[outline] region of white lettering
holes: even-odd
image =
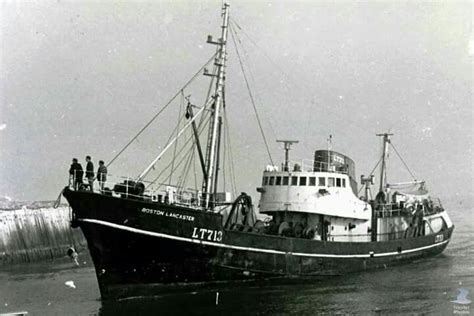
[[[222,241],[223,233],[224,232],[210,229],[194,227],[193,229],[192,238],[205,240],[221,242]]]
[[[192,238],[198,238],[197,231],[197,227],[194,227],[193,231]]]
[[[178,213],[171,212],[167,212],[160,210],[151,209],[147,208],[142,208],[141,212],[148,214],[156,215],[159,216],[170,217],[178,220],[189,221],[194,221],[195,217],[194,216],[186,215]]]
[[[436,235],[435,238],[435,243],[442,242],[444,239],[444,235],[442,234],[438,235]]]
[[[214,232],[213,230],[207,230],[208,236],[208,238],[207,239],[211,241],[212,240],[212,236]]]
[[[217,231],[216,238],[215,240],[220,242],[221,240],[222,242],[222,235],[223,235],[222,231]]]

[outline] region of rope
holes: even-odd
[[[61,197],[63,193],[64,189],[63,188],[60,192],[58,197],[53,205],[53,209],[54,207],[55,209],[59,207],[61,203]]]
[[[135,136],[120,150],[118,154],[113,157],[107,165],[106,167],[108,167],[127,149],[152,123],[183,91],[194,80],[211,61],[215,58],[217,53],[215,53],[186,83],[171,99],[167,102],[159,112],[155,114]]]
[[[255,103],[249,84],[246,73],[245,72],[240,54],[237,45],[235,38],[233,28],[231,23],[230,25],[231,37],[233,41],[235,47],[239,62],[241,70],[243,74],[246,85],[256,117],[259,127],[262,136],[264,141],[268,156],[272,165],[274,165],[273,159],[272,159],[269,148],[267,140],[263,130],[261,122]]]
[[[416,178],[409,168],[407,164],[405,162],[401,156],[398,152],[394,145],[393,146],[392,142],[389,142],[392,147],[397,155],[400,159],[414,180],[416,180]]]

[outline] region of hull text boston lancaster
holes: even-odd
[[[195,219],[193,216],[185,215],[177,213],[166,211],[151,209],[147,208],[143,208],[142,211],[144,213],[151,214],[159,216],[170,217],[180,220],[189,221],[194,221]]]

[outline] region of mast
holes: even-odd
[[[386,180],[386,161],[388,157],[388,143],[390,143],[390,138],[388,138],[394,134],[386,133],[382,133],[384,134],[376,134],[376,136],[383,137],[383,152],[381,169],[380,176],[380,183],[379,192],[385,192],[387,178]]]
[[[223,102],[223,96],[225,81],[226,51],[226,47],[229,18],[229,4],[225,3],[224,2],[222,10],[223,23],[222,25],[221,38],[217,41],[213,41],[212,36],[208,36],[207,43],[217,45],[218,47],[218,55],[214,63],[217,68],[217,80],[215,89],[214,100],[215,98],[209,131],[210,136],[208,140],[208,146],[206,152],[206,168],[207,168],[202,188],[203,196],[205,202],[204,206],[206,209],[213,208],[213,205],[210,206],[210,200],[211,196],[214,191],[213,175],[215,175],[216,154],[217,148],[218,130],[220,113],[220,109]],[[205,73],[205,75],[212,76],[211,74]],[[215,180],[217,183],[217,175]]]
[[[277,142],[279,142],[284,143],[285,157],[284,165],[283,167],[283,171],[289,171],[289,150],[291,149],[291,145],[294,144],[298,143],[298,141],[296,140],[277,140]]]
[[[216,161],[215,166],[214,185],[214,192],[213,190],[214,197],[216,196],[218,183],[218,176],[220,168],[219,163],[220,155],[221,141],[222,117],[219,117],[218,130],[217,148]]]

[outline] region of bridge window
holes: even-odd
[[[328,177],[328,187],[334,187],[335,182],[334,178],[330,177],[329,179]]]
[[[263,177],[263,183],[264,187],[266,185],[268,185],[268,177]]]
[[[341,178],[336,178],[336,187],[341,187]]]
[[[299,185],[302,186],[306,186],[307,181],[307,177],[300,177],[300,181]]]
[[[291,179],[291,185],[296,186],[298,183],[298,177],[296,176],[292,176]]]
[[[318,180],[318,185],[321,186],[326,186],[326,180],[325,182],[326,178],[324,177],[319,177]]]
[[[281,178],[281,176],[277,176],[276,178],[276,182],[275,185],[279,185],[277,186],[281,185],[282,176]]]
[[[312,186],[316,186],[316,177],[309,177],[309,185]]]
[[[346,187],[346,179],[342,179],[342,187]]]
[[[275,184],[274,183],[275,177],[271,176],[273,177],[270,177],[269,181],[269,185],[271,186]]]
[[[282,185],[288,185],[289,183],[289,177],[287,176],[283,176],[282,183]]]

